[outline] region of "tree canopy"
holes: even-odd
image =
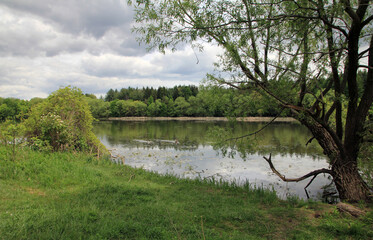
[[[137,23],[133,29],[140,34],[139,40],[164,53],[167,47],[175,50],[182,44],[189,43],[202,50],[204,42],[218,45],[225,50],[216,64],[219,74],[209,75],[209,79],[217,84],[225,84],[238,89],[253,89],[276,100],[281,107],[290,110],[293,116],[309,129],[330,159],[331,168],[313,172],[309,177],[316,176],[320,173],[329,173],[333,178],[341,198],[353,201],[370,199],[371,191],[359,174],[357,167],[357,157],[362,143],[369,110],[373,100],[373,5],[371,0],[343,0],[339,1],[321,0],[189,0],[156,0],[138,0],[132,2],[136,10],[135,19]],[[358,90],[358,70],[366,71],[363,75],[364,89]]]

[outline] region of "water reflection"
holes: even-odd
[[[101,122],[94,125],[94,132],[109,149],[115,149],[114,154],[124,156],[125,164],[135,167],[140,167],[161,173],[169,173],[190,178],[198,177],[207,178],[212,177],[229,181],[234,180],[238,182],[248,181],[254,185],[273,188],[277,191],[279,196],[284,198],[289,195],[297,195],[302,198],[307,198],[304,189],[309,180],[298,183],[285,183],[272,173],[262,156],[272,153],[273,163],[280,172],[289,177],[297,177],[316,169],[328,167],[327,159],[322,155],[322,150],[317,143],[313,142],[307,146],[305,144],[311,137],[308,131],[303,126],[293,123],[276,123],[266,128],[250,140],[251,148],[244,154],[227,149],[230,153],[235,153],[234,158],[230,155],[224,155],[221,150],[217,151],[211,144],[217,139],[207,134],[212,127],[217,126],[230,130],[236,136],[256,131],[265,125],[265,123],[247,123],[239,122],[232,124],[225,122],[198,122],[162,121],[128,122],[112,121],[114,122]],[[316,199],[322,198],[322,186],[330,184],[331,180],[326,176],[319,176],[308,188],[310,197]]]

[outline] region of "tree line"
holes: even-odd
[[[98,99],[92,95],[88,95],[88,100],[92,113],[95,118],[144,116],[153,117],[233,117],[260,116],[275,116],[279,114],[281,110],[275,102],[257,92],[251,91],[241,91],[231,88],[223,88],[216,86],[200,86],[199,88],[195,86],[178,86],[171,88],[159,87],[158,89],[150,88],[134,89],[136,88],[123,88],[119,91],[110,89],[104,98]],[[283,113],[284,117],[287,114]]]
[[[111,117],[133,117],[137,116],[160,117],[235,117],[258,116],[277,116],[281,110],[273,101],[259,93],[254,91],[241,91],[231,88],[223,88],[216,86],[176,86],[172,88],[158,87],[160,88],[123,88],[119,90],[110,89],[105,96],[98,98],[93,94],[84,94],[94,118],[99,119]],[[0,98],[0,121],[10,120],[19,121],[29,118],[29,113],[32,108],[46,99],[34,98],[30,100],[24,100],[13,98]],[[287,114],[283,112],[283,117]]]
[[[97,119],[101,119],[111,117],[134,117],[138,116],[159,117],[231,117],[264,116],[289,116],[289,111],[283,111],[274,100],[258,91],[247,89],[241,90],[233,88],[225,88],[211,85],[207,86],[200,86],[175,86],[171,88],[162,87],[154,88],[150,87],[138,88],[133,88],[109,89],[105,96],[98,98],[93,94],[84,94],[89,104],[93,116]],[[21,121],[23,119],[27,119],[30,109],[45,100],[41,98],[33,98],[30,100],[23,100],[15,98],[0,98],[0,122],[7,120]],[[359,71],[357,75],[358,83],[358,93],[361,98],[365,85],[367,71]],[[325,105],[331,105],[334,97],[330,93],[324,97]],[[319,87],[327,84],[327,78],[319,81]],[[342,103],[349,96],[347,91],[342,94]],[[292,87],[284,84],[284,86],[278,86],[278,89],[284,89]],[[305,103],[307,100],[311,96],[305,96]],[[373,110],[371,110],[369,115],[373,115]]]
[[[129,88],[123,88],[119,90],[115,89],[115,90],[111,89],[106,93],[105,100],[110,102],[117,99],[120,100],[134,100],[146,102],[151,98],[154,100],[161,99],[165,97],[171,98],[174,100],[179,97],[183,97],[187,99],[191,96],[196,96],[199,90],[197,86],[191,85],[187,86],[183,86],[179,85],[180,86],[174,86],[173,88],[159,87],[157,89],[152,87],[145,87],[141,89],[128,87]]]

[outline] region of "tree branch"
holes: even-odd
[[[331,170],[327,169],[324,168],[313,171],[301,177],[297,178],[287,178],[279,172],[277,171],[272,162],[271,157],[271,153],[268,158],[264,156],[262,157],[266,160],[270,167],[273,173],[275,173],[281,179],[285,182],[298,182],[311,177],[315,177],[320,174],[322,173],[326,173],[332,175],[333,177],[333,173]]]
[[[369,17],[364,21],[362,23],[363,26],[367,25],[367,24],[373,20],[373,15],[372,15]]]
[[[346,13],[355,21],[360,21],[360,19],[358,15],[359,14],[355,14],[357,13],[352,9],[350,0],[344,0],[343,3],[344,1],[345,9]]]
[[[312,137],[307,141],[306,145],[307,147],[309,143],[310,144],[315,138],[314,136]]]
[[[373,70],[373,66],[363,65],[358,65],[359,68],[364,68],[368,69]]]
[[[248,137],[254,135],[255,135],[263,130],[275,121],[280,115],[284,109],[283,107],[280,112],[269,122],[261,128],[258,130],[254,132],[238,137],[227,139],[224,141],[236,140]]]

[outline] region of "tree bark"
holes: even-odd
[[[352,205],[340,202],[340,203],[337,204],[337,209],[341,212],[347,213],[355,217],[359,217],[366,214],[366,212]]]
[[[357,158],[350,158],[355,155],[348,152],[348,150],[344,146],[340,139],[333,130],[329,130],[326,126],[312,117],[307,115],[305,112],[298,112],[297,115],[298,120],[310,130],[317,141],[324,150],[324,154],[329,157],[331,168],[331,174],[339,194],[340,199],[352,202],[363,200],[367,201],[371,199],[371,193],[369,188],[358,172],[357,163]]]
[[[337,190],[338,190],[340,199],[349,201],[350,202],[357,202],[362,200],[367,201],[371,200],[371,196],[370,189],[361,177],[358,171],[357,165],[352,161],[346,162],[341,159],[336,159],[335,163],[332,167],[333,177]]]

